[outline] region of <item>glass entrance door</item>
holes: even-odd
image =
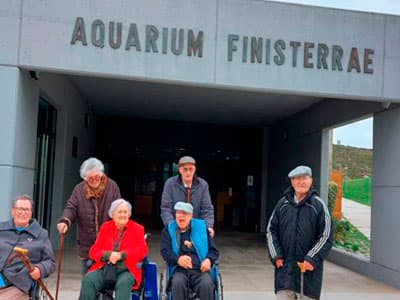
[[[53,182],[54,160],[56,129],[56,120],[57,112],[55,108],[42,98],[39,99],[39,108],[37,132],[36,157],[35,168],[34,191],[35,211],[34,216],[44,228],[49,229],[50,225],[52,200]]]

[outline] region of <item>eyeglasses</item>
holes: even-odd
[[[101,180],[101,175],[93,175],[95,176],[86,177],[85,180],[89,182],[92,182]]]
[[[31,211],[31,208],[18,207],[14,207],[15,210],[19,213],[27,213]]]

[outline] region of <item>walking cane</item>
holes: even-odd
[[[28,249],[26,249],[18,247],[14,247],[13,250],[18,256],[24,264],[28,272],[31,273],[34,269],[27,256],[28,254]],[[36,280],[39,285],[44,291],[50,299],[50,300],[54,300],[54,299],[47,288],[44,284],[40,277],[39,279]]]
[[[301,276],[300,279],[300,300],[304,299],[303,298],[304,292],[304,274],[306,270],[305,269],[305,263],[303,262],[297,262],[298,268],[299,266]]]
[[[61,232],[60,237],[60,243],[58,257],[57,275],[56,286],[56,294],[55,299],[58,300],[58,296],[60,281],[61,270],[62,264],[63,255],[64,241],[65,234]]]

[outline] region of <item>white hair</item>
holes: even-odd
[[[104,172],[104,166],[102,162],[99,159],[92,157],[83,162],[80,167],[80,177],[83,179],[85,179],[88,172],[94,170],[92,169],[97,169],[99,172],[103,174]]]
[[[129,218],[131,216],[132,212],[132,206],[129,202],[124,199],[120,198],[122,199],[117,199],[112,202],[110,207],[108,211],[108,214],[111,219],[114,212],[119,205],[124,204],[127,206],[129,214]]]

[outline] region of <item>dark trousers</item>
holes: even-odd
[[[82,300],[95,300],[99,291],[103,288],[104,281],[103,272],[102,270],[98,270],[87,273],[84,277],[81,286],[80,296],[79,299]],[[131,296],[131,288],[135,281],[132,275],[128,271],[118,272],[117,279],[115,290],[115,300],[129,300]]]
[[[198,270],[190,270],[178,269],[174,272],[171,283],[172,297],[175,300],[187,300],[190,290],[194,291],[197,295],[200,300],[214,300],[214,286],[211,278],[208,272],[202,272]]]

